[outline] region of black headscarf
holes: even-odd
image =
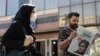
[[[31,28],[30,25],[30,18],[31,14],[35,7],[36,6],[32,5],[26,4],[27,5],[23,5],[18,11],[14,19],[14,21],[20,21],[22,25],[25,30],[25,34],[30,35],[33,33]]]
[[[30,5],[26,4],[28,5],[23,5],[18,11],[14,19],[14,20],[18,20],[24,25],[30,25],[30,16],[32,12],[32,11],[35,7],[36,6]]]

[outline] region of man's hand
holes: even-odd
[[[24,41],[24,46],[26,46],[26,47],[30,45],[32,42],[33,44],[33,40],[32,36],[26,36],[26,37]]]
[[[71,32],[70,36],[67,38],[71,40],[77,36],[77,34],[74,30],[73,32]]]

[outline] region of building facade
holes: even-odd
[[[35,29],[34,30],[36,34],[35,34],[37,39],[36,42],[35,46],[36,46],[39,51],[44,55],[42,56],[58,56],[58,50],[57,46],[58,34],[60,27],[62,27],[66,26],[66,20],[64,19],[64,15],[69,13],[70,12],[78,12],[80,14],[79,23],[80,25],[85,26],[88,30],[97,31],[95,32],[100,32],[100,18],[99,20],[100,16],[100,0],[0,0],[0,7],[3,7],[1,8],[0,9],[0,36],[2,36],[9,26],[11,22],[12,19],[18,10],[21,6],[23,4],[27,3],[34,4],[36,7],[36,12],[38,16]]]

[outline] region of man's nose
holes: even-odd
[[[78,24],[77,20],[75,23],[76,24]]]

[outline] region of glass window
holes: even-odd
[[[80,15],[79,20],[79,24],[82,24],[82,5],[77,5],[75,6],[71,6],[71,12],[78,12]]]
[[[71,5],[78,4],[82,4],[82,0],[71,0]]]
[[[65,18],[66,17],[59,17],[59,27],[65,27],[67,23],[67,22]]]
[[[44,56],[48,56],[46,54],[46,50],[45,49],[47,48],[46,43],[46,41],[42,41],[44,40],[40,41],[36,41],[35,46],[38,51]]]
[[[70,4],[70,0],[59,0],[59,7],[66,6],[68,6]]]
[[[8,0],[7,5],[7,15],[12,15],[16,14],[17,10],[18,12],[19,6],[19,0]]]
[[[36,11],[37,15],[41,15],[45,14],[45,11]]]
[[[58,9],[52,9],[48,10],[45,10],[45,14],[54,13],[58,13]]]
[[[25,0],[19,0],[19,6],[20,8],[23,4],[27,4],[33,1]]]
[[[100,1],[100,0],[96,0],[96,1]]]
[[[64,8],[59,8],[59,16],[64,16],[64,15],[69,13],[70,12],[69,7],[62,7]]]
[[[96,27],[86,27],[87,30],[95,32],[98,32],[98,28]]]
[[[96,1],[94,0],[83,0],[83,3],[94,2]]]
[[[36,6],[36,10],[44,10],[44,6],[45,0],[33,0],[33,4]]]
[[[93,3],[88,3],[90,4],[85,4],[83,5],[84,13],[84,24],[96,23],[95,10],[95,4]]]
[[[62,7],[64,8],[59,8],[59,25],[60,27],[64,27],[67,23],[67,21],[65,21],[65,14],[67,17],[68,13],[69,15],[70,9],[69,7]]]
[[[45,3],[46,9],[51,9],[58,8],[58,0],[47,0],[45,1],[46,5]]]
[[[1,6],[0,11],[0,16],[5,16],[6,6],[6,0],[0,0],[0,8]]]
[[[99,27],[99,33],[100,31],[100,25]]]
[[[96,9],[97,13],[97,23],[100,23],[100,2],[97,2],[96,7],[97,11]]]

